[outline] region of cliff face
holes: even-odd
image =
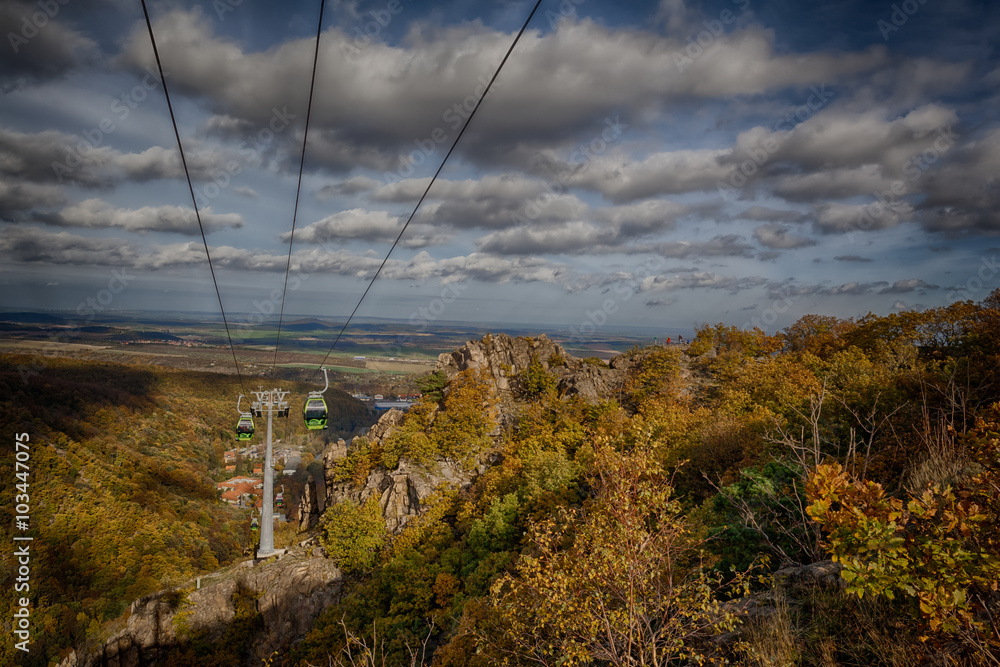
[[[340,570],[317,549],[296,548],[278,558],[256,565],[246,562],[212,576],[222,579],[196,590],[158,592],[136,600],[132,605],[125,629],[115,634],[93,653],[81,656],[75,652],[61,662],[59,667],[138,667],[169,659],[169,651],[183,647],[193,636],[209,640],[218,639],[235,618],[238,597],[251,601],[253,613],[260,615],[261,629],[252,646],[252,654],[261,659],[303,637],[321,611],[334,602],[341,590],[342,583]]]
[[[318,523],[320,515],[319,502],[315,491],[316,483],[314,477],[310,474],[308,477],[299,506],[299,532],[305,532],[315,527]]]
[[[478,341],[470,341],[453,352],[440,354],[435,370],[444,372],[450,380],[461,371],[478,368],[485,370],[492,379],[499,394],[508,397],[517,392],[515,377],[535,360],[547,371],[557,378],[557,390],[561,396],[578,396],[591,402],[615,397],[622,388],[633,359],[628,354],[613,357],[608,366],[592,364],[572,356],[561,346],[542,335],[536,338],[513,338],[505,334],[491,334]]]
[[[442,484],[463,489],[471,483],[481,470],[466,470],[456,462],[447,460],[431,462],[425,465],[419,465],[404,459],[394,471],[378,468],[370,472],[363,486],[356,486],[350,481],[336,481],[332,465],[347,455],[347,447],[339,443],[328,447],[324,455],[324,470],[326,485],[326,506],[347,500],[361,505],[373,496],[378,497],[388,532],[397,532],[420,513],[424,501]],[[404,413],[394,409],[383,415],[366,436],[371,443],[382,443],[402,421]]]

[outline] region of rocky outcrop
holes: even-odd
[[[435,369],[443,372],[451,379],[460,372],[471,369],[483,369],[492,380],[499,395],[505,399],[517,393],[516,377],[535,360],[557,380],[557,390],[561,396],[578,396],[590,402],[617,397],[623,386],[627,373],[635,363],[634,355],[623,354],[613,358],[608,365],[593,363],[573,357],[561,346],[542,335],[536,338],[512,338],[506,334],[488,335],[478,341],[470,341],[453,352],[440,355]]]
[[[450,380],[461,371],[481,368],[490,376],[499,392],[510,392],[516,389],[512,383],[516,375],[530,366],[533,359],[537,359],[543,368],[560,375],[577,370],[582,366],[582,362],[568,354],[561,346],[547,338],[544,334],[534,338],[519,337],[513,338],[506,334],[488,334],[478,341],[471,341],[452,352],[439,355],[436,370],[444,372]]]
[[[617,396],[622,389],[626,378],[626,370],[584,364],[578,371],[564,375],[558,382],[557,389],[561,396],[578,396],[589,402],[596,402]]]
[[[95,651],[85,654],[73,653],[61,662],[59,667],[137,667],[169,660],[169,651],[182,647],[194,637],[211,641],[219,638],[235,617],[237,601],[240,595],[251,602],[260,615],[262,628],[252,647],[253,654],[260,660],[305,635],[320,612],[336,600],[342,588],[341,573],[330,560],[304,549],[290,550],[278,559],[254,566],[249,561],[217,574],[219,581],[195,590],[163,591],[136,600],[132,605],[125,629],[114,635]]]
[[[479,473],[480,469],[468,470],[456,461],[438,460],[421,466],[403,458],[396,469],[390,470],[380,467],[370,472],[364,484],[359,487],[348,480],[337,480],[335,464],[347,455],[347,446],[331,445],[324,454],[325,501],[327,507],[338,502],[349,501],[362,505],[374,496],[378,499],[388,532],[397,532],[421,512],[427,499],[443,484],[459,489],[468,486]],[[395,408],[383,415],[364,437],[367,442],[376,445],[381,445],[402,422],[405,413]],[[361,446],[361,438],[356,438],[351,447]]]
[[[299,532],[303,532],[315,527],[318,523],[320,515],[320,511],[319,504],[316,492],[316,485],[314,477],[310,474],[304,488],[302,497],[299,507]]]
[[[391,532],[398,532],[411,520],[419,515],[429,497],[443,485],[452,488],[464,488],[470,485],[480,470],[467,470],[457,462],[446,460],[435,461],[425,465],[419,465],[403,459],[395,470],[375,469],[368,476],[364,485],[359,487],[349,481],[335,482],[327,487],[328,503],[350,501],[362,505],[374,496],[378,498],[387,530]]]
[[[392,431],[402,423],[406,414],[399,409],[393,408],[380,417],[380,419],[369,430],[365,437],[371,442],[383,442],[390,435]]]

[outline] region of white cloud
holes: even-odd
[[[789,249],[802,247],[816,245],[816,241],[789,233],[789,229],[783,225],[771,223],[757,227],[754,231],[754,237],[763,245],[767,247],[781,249]]]
[[[153,207],[147,206],[136,209],[119,209],[99,199],[88,199],[65,208],[56,215],[48,216],[46,221],[58,225],[96,229],[101,228],[120,228],[127,231],[140,233],[153,232],[164,232],[191,235],[201,234],[197,218],[193,209],[174,205],[168,205]],[[245,223],[239,214],[215,214],[210,206],[199,209],[199,214],[206,233],[228,228],[241,228]]]

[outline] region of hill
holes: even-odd
[[[12,545],[12,534],[31,534],[30,558],[31,654],[17,656],[19,665],[44,665],[107,635],[104,624],[124,614],[135,598],[185,581],[249,555],[252,544],[248,513],[220,502],[212,474],[224,465],[223,452],[233,446],[236,389],[232,380],[223,376],[155,367],[9,355],[0,358],[0,421],[10,440],[2,453],[7,479],[15,479],[14,433],[25,434],[29,447],[25,464],[30,472],[21,488],[5,483],[0,492],[0,538]],[[369,423],[366,408],[342,392],[330,390],[331,434],[348,434]],[[276,436],[292,442],[305,437],[301,419],[279,420]],[[14,520],[15,494],[28,497],[30,531],[17,531]],[[18,566],[9,549],[4,551],[2,574],[9,591]],[[1,664],[15,664],[13,644],[5,642],[0,652]],[[3,595],[0,610],[6,620],[13,618],[14,598]],[[25,364],[41,371],[25,380],[17,369]],[[293,397],[301,397],[307,388],[295,385]]]
[[[185,665],[526,665],[742,664],[747,665],[989,665],[1000,647],[1000,319],[1000,290],[982,302],[849,320],[809,315],[776,335],[721,325],[702,327],[689,345],[636,348],[609,360],[577,359],[546,337],[487,336],[440,357],[436,373],[421,380],[424,399],[406,413],[389,412],[363,437],[329,446],[322,459],[325,509],[311,540],[280,568],[271,561],[241,570],[222,588],[199,593],[184,585],[143,600],[128,627],[153,614],[171,629],[156,646],[158,664]],[[265,582],[289,577],[313,582],[301,590],[310,603],[302,606]],[[211,600],[234,621],[203,627],[201,600]]]

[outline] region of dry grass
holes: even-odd
[[[759,667],[794,667],[799,664],[800,653],[797,628],[790,611],[787,599],[783,593],[779,591],[775,593],[773,611],[750,621],[744,627],[743,638],[738,647],[740,653],[750,664]]]

